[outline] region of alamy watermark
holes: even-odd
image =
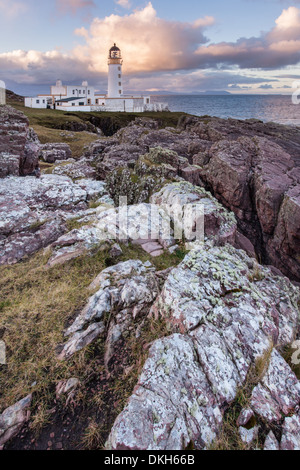
[[[151,241],[158,240],[162,241],[173,240],[183,240],[186,242],[204,242],[204,206],[202,203],[174,204],[163,204],[159,205],[155,204],[149,204],[127,205],[127,197],[120,197],[119,202],[119,206],[115,211],[105,212],[99,217],[97,225],[99,240],[147,240]]]
[[[298,81],[294,81],[292,85],[292,88],[296,90],[292,93],[292,103],[295,105],[299,105],[300,103],[300,80]]]
[[[5,105],[6,103],[6,86],[4,81],[0,80],[0,105]]]

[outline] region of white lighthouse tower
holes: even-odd
[[[115,44],[109,51],[108,64],[109,68],[108,75],[108,93],[107,98],[117,98],[123,95],[122,78],[122,66],[123,62],[120,49]]]

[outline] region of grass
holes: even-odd
[[[67,229],[68,231],[72,231],[74,229],[78,229],[88,224],[87,223],[85,220],[85,222],[81,221],[82,217],[74,217],[76,218],[68,219],[66,222]]]
[[[91,419],[89,424],[85,430],[84,433],[82,440],[82,446],[87,450],[92,450],[101,448],[104,446],[104,442],[102,438],[102,435],[101,430],[98,423],[93,419]]]
[[[59,380],[77,377],[84,388],[100,374],[99,357],[101,362],[104,355],[104,338],[98,340],[65,362],[58,362],[56,358],[57,346],[64,341],[63,333],[66,327],[85,305],[91,294],[88,287],[94,278],[107,266],[130,259],[150,260],[158,270],[177,265],[184,258],[184,251],[180,250],[171,256],[168,252],[157,258],[152,258],[138,246],[122,245],[123,253],[120,257],[113,260],[109,258],[109,249],[102,251],[95,249],[93,253],[49,269],[44,268],[49,257],[40,253],[24,261],[12,266],[0,267],[0,332],[6,345],[7,365],[0,367],[0,412],[33,391],[34,397],[32,409],[31,427],[32,432],[37,433],[54,418],[51,412],[55,398],[55,387]],[[102,437],[107,435],[109,428],[132,392],[148,352],[144,346],[166,333],[165,326],[157,321],[146,325],[138,342],[134,336],[126,338],[125,348],[127,352],[129,369],[112,381],[109,390],[110,395],[119,405],[111,411],[106,397],[104,401],[105,422],[109,423],[102,432]],[[93,406],[97,408],[96,401],[100,405],[102,399],[101,394],[93,393],[87,398],[89,392],[84,391],[80,402],[93,401]],[[94,428],[92,424],[86,433],[85,441],[88,446],[93,442]],[[72,220],[67,223],[76,227],[77,220]]]
[[[47,270],[43,268],[47,259],[42,254],[38,254],[26,261],[10,267],[2,267],[0,273],[1,308],[0,328],[5,331],[3,338],[6,344],[7,356],[7,365],[0,370],[0,409],[4,409],[34,390],[39,397],[40,402],[47,402],[51,388],[54,382],[68,375],[74,365],[57,364],[56,359],[56,347],[63,339],[62,333],[67,322],[85,303],[90,294],[87,287],[94,278],[105,266],[105,253],[98,252],[92,256],[83,257],[67,264]],[[36,387],[30,386],[36,382]]]
[[[74,124],[82,125],[82,123],[98,127],[103,130],[105,136],[111,136],[120,129],[126,126],[132,121],[138,117],[146,117],[154,119],[158,121],[160,127],[176,127],[179,119],[185,113],[179,112],[166,112],[124,113],[102,112],[67,112],[58,110],[26,108],[22,102],[9,100],[6,103],[21,111],[28,117],[30,124],[34,129],[42,143],[62,142],[70,145],[72,152],[74,158],[80,158],[84,152],[84,147],[99,139],[99,135],[84,131],[76,132],[72,130]],[[62,136],[62,130],[64,130],[64,136]]]
[[[72,158],[79,159],[83,155],[85,147],[90,145],[91,143],[100,138],[97,134],[92,134],[84,131],[80,132],[73,133],[63,132],[64,135],[61,135],[62,131],[59,129],[54,129],[43,126],[39,124],[33,124],[32,126],[37,134],[42,144],[49,143],[66,143],[70,146],[72,153]]]

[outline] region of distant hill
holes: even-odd
[[[231,95],[233,94],[229,92],[224,90],[209,90],[202,92],[196,92],[198,91],[187,93],[189,92],[172,92],[164,90],[160,90],[156,91],[142,91],[137,93],[136,91],[126,91],[126,94],[131,95],[138,95],[136,94],[145,95],[154,95],[158,96],[163,95],[167,96],[168,95],[172,96],[172,95],[176,96],[181,95],[221,95]]]
[[[218,91],[214,90],[208,90],[210,91],[200,92],[196,92],[192,94],[199,95],[231,95],[231,93],[227,91],[222,90]]]
[[[15,93],[14,92],[10,90],[6,90],[6,99],[8,103],[11,102],[20,102],[24,103],[24,97]]]

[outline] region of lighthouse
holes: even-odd
[[[108,91],[107,98],[118,98],[123,95],[122,78],[122,66],[123,62],[120,49],[116,46],[116,42],[113,47],[109,50],[108,63],[109,70],[108,73]]]
[[[151,103],[151,97],[140,95],[127,95],[123,94],[122,76],[122,67],[123,63],[121,51],[116,43],[109,49],[108,62],[108,90],[107,94],[96,93],[95,88],[88,85],[88,82],[83,81],[81,85],[63,85],[62,81],[58,80],[54,86],[51,86],[49,95],[39,95],[35,97],[25,97],[25,106],[32,108],[50,108],[65,111],[73,111],[89,112],[93,111],[100,112],[127,112],[142,113],[146,111],[164,111],[169,109],[167,103]],[[1,80],[0,83],[0,106],[4,100],[1,90]]]

